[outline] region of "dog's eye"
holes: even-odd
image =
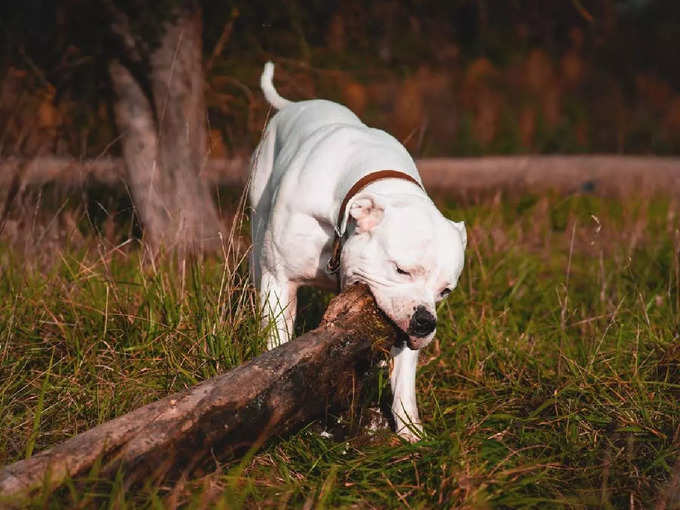
[[[441,292],[441,296],[444,297],[448,296],[451,292],[451,289],[447,288],[446,288]]]
[[[409,272],[404,270],[397,265],[395,263],[395,268],[397,273],[401,275],[410,276],[410,274]]]

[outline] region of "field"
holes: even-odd
[[[290,507],[427,508],[670,508],[680,503],[671,488],[679,485],[676,462],[680,449],[680,309],[680,202],[665,196],[602,197],[582,195],[499,193],[488,197],[437,200],[450,218],[466,220],[469,240],[465,270],[458,287],[440,307],[437,340],[422,352],[417,386],[426,437],[417,444],[405,444],[388,431],[351,433],[342,438],[321,436],[321,424],[313,424],[291,436],[275,438],[241,460],[227,461],[174,484],[127,487],[120,481],[99,480],[96,472],[53,493],[45,491],[25,505],[36,508],[227,508]],[[201,261],[151,260],[136,241],[124,242],[130,227],[98,220],[95,214],[69,205],[57,212],[73,219],[56,223],[73,229],[56,240],[51,235],[20,233],[0,246],[0,464],[14,462],[106,420],[219,373],[257,355],[266,345],[256,317],[255,298],[246,278],[247,225],[234,215],[236,225],[221,256]],[[306,291],[299,329],[313,327],[328,297]]]

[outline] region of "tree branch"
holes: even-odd
[[[113,476],[121,468],[127,483],[157,481],[172,475],[185,474],[213,455],[223,458],[237,454],[273,435],[285,434],[328,413],[352,407],[369,371],[403,335],[379,310],[366,285],[354,285],[331,301],[320,327],[245,364],[183,392],[172,395],[82,433],[52,448],[0,470],[0,494],[6,498],[15,498],[45,486],[56,487],[68,477],[77,477],[89,471],[96,462],[101,461],[100,476]]]

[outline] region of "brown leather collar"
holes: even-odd
[[[353,197],[370,184],[376,181],[389,178],[395,178],[405,180],[413,183],[422,189],[421,185],[417,180],[407,173],[395,170],[380,170],[366,175],[357,181],[350,189],[345,196],[341,204],[336,225],[336,234],[332,249],[332,253],[327,265],[327,271],[330,273],[336,273],[340,267],[340,256],[342,248],[342,237],[340,230],[347,206],[349,202]]]

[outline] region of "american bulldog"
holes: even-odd
[[[331,289],[343,288],[356,282],[366,282],[383,312],[407,334],[408,342],[392,349],[391,385],[394,397],[392,407],[397,433],[407,440],[416,441],[422,432],[416,400],[415,379],[419,351],[433,339],[436,327],[436,304],[455,288],[462,271],[467,238],[464,224],[446,219],[427,195],[413,159],[396,139],[384,131],[368,127],[348,108],[327,100],[290,101],[280,96],[273,85],[274,65],[270,62],[265,65],[261,78],[261,87],[268,102],[278,111],[270,120],[252,157],[249,198],[252,209],[252,239],[251,272],[259,292],[266,324],[273,324],[268,339],[269,349],[291,339],[295,317],[297,289],[304,284]]]

